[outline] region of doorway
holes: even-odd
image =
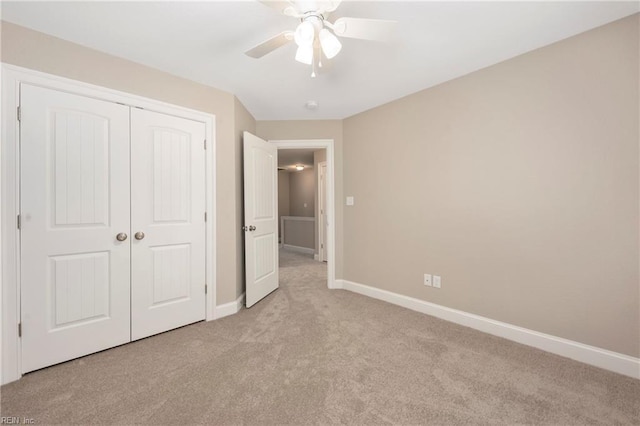
[[[310,171],[313,181],[314,202],[313,217],[307,222],[312,222],[313,238],[313,248],[305,253],[320,262],[319,252],[316,248],[320,243],[318,219],[319,215],[318,210],[320,206],[324,206],[323,212],[324,216],[323,226],[325,227],[324,240],[325,256],[322,260],[326,262],[327,270],[327,288],[335,288],[335,222],[334,151],[334,140],[270,140],[278,149],[279,165],[282,164],[282,168],[289,166],[288,173],[304,172],[304,168],[299,171],[294,166],[305,166],[292,161],[293,155],[296,151],[310,152],[314,162],[309,161],[309,165],[313,164]],[[321,204],[317,199],[320,195],[318,189],[318,168],[323,161],[325,165],[325,197]],[[281,241],[282,249],[291,248],[285,246],[295,246],[288,237],[286,224],[279,223],[279,227],[283,227],[284,237]],[[298,201],[298,208],[304,209],[305,201]],[[284,163],[279,162],[281,157],[290,159]],[[306,221],[293,219],[290,223],[304,222]],[[304,228],[304,225],[288,225],[300,228]],[[310,203],[306,202],[306,210],[310,209]],[[290,202],[289,216],[292,212]],[[297,250],[301,253],[304,253],[304,246],[303,251]],[[288,162],[294,164],[284,164]]]
[[[318,159],[324,159],[326,155],[325,150],[304,149],[278,150],[278,232],[279,248],[307,255],[314,259],[318,259],[318,218],[319,196],[316,171],[319,163]]]

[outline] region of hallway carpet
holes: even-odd
[[[640,424],[640,381],[595,368],[360,295],[340,290],[327,290],[325,265],[300,254],[281,252],[281,288],[250,309],[244,309],[236,315],[208,323],[203,322],[25,375],[22,379],[1,388],[1,415],[26,417],[38,424],[209,424],[294,425],[313,424],[533,424],[574,425],[593,424]]]

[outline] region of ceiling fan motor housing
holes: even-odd
[[[316,12],[307,12],[303,18],[301,18],[301,22],[295,30],[294,39],[298,46],[307,46],[313,44],[313,41],[324,25],[324,17]]]

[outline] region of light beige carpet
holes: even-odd
[[[281,288],[252,308],[214,322],[200,323],[32,373],[1,389],[2,416],[20,416],[34,419],[37,424],[329,424],[557,424],[640,424],[640,381],[618,375],[356,294],[326,288],[326,266],[299,254],[281,253]]]

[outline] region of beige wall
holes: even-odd
[[[336,227],[336,278],[343,278],[342,248],[343,240],[343,194],[342,190],[343,138],[343,120],[301,120],[299,121],[256,121],[256,135],[266,140],[324,139],[333,139],[335,151],[335,189]]]
[[[6,22],[2,22],[1,35],[1,58],[3,62],[69,78],[210,113],[216,115],[216,175],[217,183],[217,303],[222,304],[235,300],[238,289],[238,238],[239,230],[237,209],[239,174],[237,158],[239,145],[237,118],[250,127],[253,120],[240,110],[238,103],[232,94],[190,81],[138,64]]]
[[[314,217],[315,211],[315,201],[314,168],[306,168],[301,171],[294,171],[289,173],[290,188],[289,197],[289,211],[291,216]]]
[[[289,215],[299,217],[314,217],[315,211],[315,182],[314,178],[315,172],[313,168],[306,168],[301,171],[293,171],[289,172]],[[290,221],[285,222],[285,237],[284,244],[314,249],[315,245],[315,227],[314,222],[304,221]]]
[[[314,235],[313,231],[316,223],[313,221],[285,220],[284,227],[285,234],[283,243],[287,245],[306,248],[313,249],[314,245]]]
[[[344,123],[344,192],[355,197],[355,205],[344,209],[344,275],[346,279],[636,357],[640,356],[639,259],[639,47],[638,14],[349,118]],[[423,286],[423,272],[442,275],[441,290]]]
[[[313,217],[315,210],[314,201],[315,203],[314,170],[311,168],[307,168],[302,171],[278,171],[278,201],[279,209],[278,213],[279,219],[279,236],[281,236],[280,222],[281,216]],[[308,248],[314,248],[314,229],[313,222],[303,222],[288,220],[285,224],[285,240],[280,240],[285,244]]]

